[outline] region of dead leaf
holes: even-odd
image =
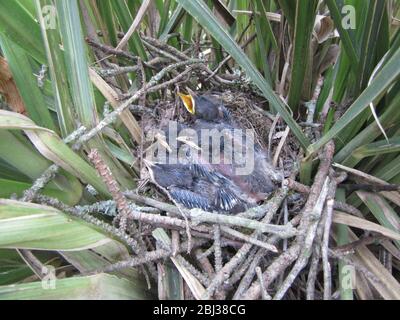
[[[24,103],[20,95],[14,80],[7,61],[2,57],[0,55],[0,92],[4,97],[11,110],[22,114],[26,114],[26,111]]]

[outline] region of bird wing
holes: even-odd
[[[169,192],[173,199],[184,206],[189,209],[199,208],[205,211],[212,211],[213,209],[212,204],[208,198],[189,190],[173,186],[169,188]]]

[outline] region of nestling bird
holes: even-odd
[[[182,139],[178,145],[179,153],[184,155],[185,161],[178,163],[160,163],[146,161],[146,165],[154,182],[168,191],[174,200],[188,208],[200,208],[206,211],[213,211],[227,213],[238,213],[256,205],[260,201],[265,200],[267,196],[277,188],[283,177],[270,163],[266,152],[252,137],[245,134],[241,131],[236,132],[239,128],[224,105],[208,96],[180,95],[185,107],[195,117],[195,122],[190,126],[180,126],[180,131],[190,129],[199,140],[192,144]],[[233,159],[251,160],[252,165],[249,172],[238,173],[243,164],[239,162],[227,162],[226,155],[232,153]],[[217,147],[216,158],[213,150],[215,138]],[[203,132],[212,132],[211,136],[203,136]],[[197,142],[199,149],[195,147]],[[246,158],[249,154],[250,158]]]
[[[210,96],[206,95],[197,95],[192,92],[191,94],[187,95],[179,93],[179,95],[187,111],[195,117],[195,119],[201,119],[206,121],[215,122],[224,122],[232,124],[232,118],[227,108],[223,104],[219,102],[214,98]]]
[[[215,172],[209,172],[206,168],[196,164],[163,164],[155,163],[144,160],[145,163],[150,173],[151,178],[157,185],[166,189],[174,200],[189,209],[196,208],[211,212],[236,213],[242,212],[251,206],[245,200],[240,197],[241,190],[222,175]]]

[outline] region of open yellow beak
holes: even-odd
[[[184,94],[178,93],[179,97],[181,98],[183,103],[185,107],[191,114],[195,114],[195,102],[194,98],[190,95],[186,95]]]

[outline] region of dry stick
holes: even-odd
[[[350,258],[347,257],[347,256],[340,253],[335,250],[328,249],[329,256],[330,256],[334,258],[339,259],[343,261],[348,265],[352,266],[358,271],[364,275],[365,277],[374,282],[381,285],[385,285],[386,286],[384,282],[380,279],[375,276],[375,274],[370,271],[363,265],[354,261]]]
[[[302,222],[299,228],[299,232],[302,232],[295,241],[301,244],[301,250],[299,253],[299,257],[294,266],[282,285],[278,290],[274,297],[274,300],[281,300],[299,274],[308,262],[319,222],[325,201],[329,191],[328,184],[329,181],[328,174],[333,156],[334,152],[334,145],[332,141],[325,146],[322,156],[321,163],[304,210]]]
[[[311,259],[309,271],[307,276],[306,299],[309,300],[314,300],[315,298],[315,285],[319,268],[319,261],[321,257],[321,247],[317,245],[316,245],[313,251],[312,257]],[[320,224],[318,227],[316,237],[316,242],[318,242],[318,239],[321,239],[323,235],[323,229],[320,225],[324,226],[323,219],[321,219]]]
[[[204,222],[220,224],[243,227],[255,230],[261,233],[269,233],[277,235],[283,238],[289,238],[294,236],[297,234],[297,230],[290,225],[283,226],[270,224],[265,223],[235,216],[224,215],[206,212],[198,209],[193,209],[188,212],[188,217],[190,217],[193,222]]]
[[[83,214],[91,214],[98,213],[103,214],[109,216],[117,216],[117,210],[115,201],[111,200],[104,201],[100,201],[90,205],[80,206],[73,207]],[[134,210],[154,214],[159,214],[162,212],[158,209],[153,207],[140,207],[133,203],[129,203],[129,207]]]
[[[256,253],[254,257],[252,257],[251,262],[249,258],[246,260],[250,262],[250,264],[245,274],[241,279],[240,283],[232,299],[235,300],[239,300],[243,294],[245,290],[249,287],[254,277],[255,272],[256,268],[260,263],[261,259],[267,254],[267,251],[261,248]]]
[[[209,279],[210,279],[214,276],[215,270],[206,255],[202,257],[202,253],[203,253],[201,249],[198,249],[195,251],[196,259],[203,271],[207,274]],[[226,296],[225,292],[222,290],[217,290],[215,296],[217,300],[225,300]]]
[[[199,248],[194,251],[196,258],[199,263],[199,264],[203,271],[207,273],[209,277],[213,276],[214,272],[215,272],[214,268],[207,257],[203,255],[203,250]]]
[[[171,195],[167,189],[160,185],[154,180],[152,182],[161,190],[167,195],[171,202],[172,201],[178,209],[181,217],[183,217],[185,222],[185,226],[186,234],[188,238],[188,244],[189,242],[188,250],[188,254],[191,250],[190,244],[191,242],[192,236],[190,230],[190,224],[187,215],[184,211],[185,211],[181,206]]]
[[[137,72],[139,70],[139,66],[135,65],[136,66],[120,66],[115,64],[111,64],[107,67],[110,69],[97,69],[97,71],[101,77],[113,77],[124,74],[129,73]],[[158,64],[163,64],[168,63],[172,60],[162,57],[156,57],[146,62],[147,61],[142,62],[145,66],[152,69],[157,69],[154,67]]]
[[[214,293],[217,288],[227,279],[238,265],[244,260],[251,249],[252,249],[253,245],[249,243],[246,243],[240,248],[232,259],[227,263],[224,266],[220,271],[216,273],[215,277],[212,279],[211,283],[208,287],[202,299],[210,299]],[[284,182],[282,189],[279,190],[277,195],[272,199],[273,203],[270,210],[262,221],[262,223],[269,223],[275,213],[278,209],[287,194],[287,188]],[[254,231],[251,237],[256,237],[261,233],[258,231]]]
[[[29,202],[33,201],[37,194],[52,180],[59,170],[59,166],[57,164],[53,164],[46,169],[42,174],[33,184],[28,190],[24,191],[24,195],[21,200],[22,201]],[[79,138],[86,130],[86,128],[82,126],[76,130],[66,137],[63,141],[67,144],[72,142]]]
[[[176,257],[179,251],[180,245],[180,235],[178,231],[176,230],[172,230],[171,233],[171,244],[172,256],[175,257]]]
[[[244,241],[252,244],[265,249],[268,251],[273,251],[271,252],[278,253],[278,249],[273,245],[263,241],[257,240],[259,239],[244,234],[231,228],[223,226],[221,226],[221,231],[223,231],[223,233],[227,234],[239,239],[244,240]]]
[[[189,69],[179,75],[171,80],[167,81],[160,85],[156,85],[167,73],[175,69],[180,67],[198,63],[201,60],[194,59],[189,60],[181,62],[167,66],[154,76],[150,80],[145,86],[140,89],[128,99],[117,108],[109,114],[85,135],[81,136],[77,143],[80,144],[89,140],[95,136],[107,126],[116,121],[116,120],[121,113],[133,103],[139,99],[143,94],[157,91],[164,86],[167,86],[173,83],[178,81],[187,73],[192,70]]]
[[[215,271],[218,272],[222,269],[223,262],[222,260],[221,241],[221,230],[219,225],[214,225],[213,230],[214,228],[214,249],[215,267]]]
[[[327,213],[327,207],[326,205],[318,226],[316,235],[314,248],[307,280],[307,285],[306,294],[307,300],[314,300],[315,296],[315,285],[319,268],[319,261],[321,257],[322,244],[324,233],[326,223],[328,214]],[[335,177],[331,182],[329,188],[327,197],[328,201],[333,199],[336,193],[337,185],[340,181]],[[331,169],[331,176],[333,177],[336,173]]]
[[[30,188],[24,191],[24,194],[20,201],[29,202],[34,200],[42,189],[53,179],[58,172],[60,167],[56,163],[49,166],[33,184]],[[33,268],[35,264],[35,259],[38,261],[35,257],[30,250],[24,249],[20,249],[19,252],[22,257],[26,257],[27,263],[36,274],[37,270]],[[66,144],[74,141],[82,134],[86,131],[86,127],[80,127],[65,138],[64,141]]]
[[[287,291],[291,286],[298,275],[303,269],[306,265],[309,259],[309,255],[312,249],[313,244],[317,229],[319,220],[321,216],[323,208],[328,192],[328,188],[329,178],[326,178],[323,188],[315,206],[310,214],[310,218],[313,220],[308,227],[307,234],[304,241],[299,257],[291,271],[281,286],[278,290],[273,299],[278,300],[282,299]]]
[[[348,204],[342,202],[336,201],[334,201],[334,209],[336,210],[345,212],[359,217],[363,217],[363,215],[361,211],[354,207]],[[290,189],[303,194],[310,194],[310,192],[311,188],[307,186],[295,181],[292,179],[288,179],[289,186],[289,190]]]
[[[210,281],[210,280],[207,275],[203,273],[198,270],[184,258],[180,255],[174,258],[182,265],[196,278],[205,286],[209,285]]]
[[[210,256],[214,251],[214,245],[213,245],[210,247],[199,256],[200,259],[203,258]]]
[[[179,209],[175,206],[149,198],[138,195],[133,192],[125,192],[125,195],[135,201],[172,213],[175,215],[181,215]],[[257,240],[255,237],[247,236],[239,232],[228,227],[222,226],[223,233],[267,249],[274,252],[277,252],[276,247],[267,243]],[[241,215],[246,216],[260,215],[272,206],[268,203],[248,210],[248,211],[235,217],[239,218]],[[224,221],[231,220],[232,216],[217,215],[221,218],[215,218],[216,214],[210,214],[212,222],[216,219],[221,219]],[[207,222],[208,220],[208,213],[199,209],[194,209],[198,211],[193,215],[206,217]],[[200,226],[193,226],[190,228],[206,232],[211,232],[207,227],[198,225]],[[175,220],[167,220],[162,221],[178,227],[182,228],[182,225]],[[188,210],[183,210],[188,217],[192,217],[192,213]],[[207,253],[207,255],[211,254],[214,250],[212,246]],[[241,222],[247,222],[248,220],[241,220]],[[229,221],[228,224],[232,224],[233,221]],[[266,227],[264,223],[262,228]],[[257,226],[260,226],[260,222]]]
[[[256,267],[255,271],[256,271],[257,276],[260,283],[261,289],[262,299],[265,300],[272,300],[272,298],[268,293],[264,285],[264,281],[262,271],[260,267]]]
[[[328,199],[326,206],[326,220],[324,229],[324,233],[322,247],[321,251],[322,253],[323,268],[324,280],[324,300],[330,300],[332,295],[331,284],[332,281],[331,276],[331,269],[328,258],[329,240],[330,233],[330,229],[332,224],[333,206],[333,199]]]
[[[256,253],[258,252],[259,248],[253,247],[250,251],[247,258],[243,261],[239,268],[235,271],[227,282],[223,284],[223,287],[225,291],[229,291],[233,290],[236,283],[243,279],[243,278],[247,273],[249,269],[252,265],[252,261],[257,258],[256,257]],[[248,286],[249,286],[253,278],[253,276],[248,282]],[[252,269],[255,269],[256,265],[255,267]]]
[[[40,260],[29,250],[21,249],[17,249],[17,251],[21,257],[39,279],[43,279],[44,273],[43,275],[44,270],[44,266]]]
[[[56,164],[52,164],[54,165],[49,166],[33,184],[28,190],[24,191],[24,194],[20,201],[27,202],[31,202],[40,191],[41,190],[54,178],[57,173],[60,167]]]
[[[137,257],[133,257],[126,260],[120,261],[116,263],[111,264],[102,269],[98,269],[85,273],[88,275],[102,273],[119,271],[127,268],[134,267],[164,259],[166,259],[172,256],[172,253],[170,249],[159,249],[145,253],[143,256]],[[204,240],[198,240],[193,242],[193,247],[199,247],[205,244],[207,242]],[[187,242],[184,242],[179,249],[179,253],[183,253],[183,252],[187,251]]]
[[[310,223],[310,216],[320,194],[329,171],[334,153],[334,146],[333,142],[329,142],[324,149],[321,161],[319,168],[314,180],[315,181],[313,185],[308,199],[304,209],[304,213],[301,219],[299,230],[300,232],[295,243],[286,251],[277,258],[274,261],[264,272],[264,279],[265,287],[268,288],[271,283],[290,265],[298,258],[305,239]],[[243,299],[254,300],[260,296],[261,292],[261,288],[258,282],[254,282],[242,297]]]
[[[130,60],[136,63],[138,58],[138,57],[135,56],[125,51],[113,48],[113,47],[102,44],[95,41],[94,39],[87,37],[86,42],[91,46],[105,53],[110,55],[117,56]]]
[[[145,45],[149,49],[174,61],[179,61],[186,60],[190,59],[190,57],[171,46],[156,39],[144,36],[142,36],[142,40]],[[221,83],[226,84],[232,84],[232,82],[224,79],[217,75],[214,75],[214,79]],[[207,65],[201,63],[200,68],[208,74],[213,74],[213,72],[209,69]]]
[[[105,222],[95,218],[87,214],[79,212],[79,211],[66,205],[57,199],[41,195],[37,195],[36,200],[40,203],[45,204],[58,209],[63,212],[72,216],[77,217],[83,220],[100,228],[110,235],[120,240],[128,246],[137,254],[138,252],[137,248],[138,246],[137,241],[125,233],[109,224]]]
[[[164,42],[162,42],[157,39],[141,35],[142,40],[145,45],[151,44],[150,45],[159,49],[165,52],[169,52],[175,59],[182,60],[186,60],[190,58],[185,54],[174,47],[171,46]]]
[[[120,220],[120,228],[122,232],[127,231],[127,221],[130,210],[128,202],[124,195],[122,193],[110,170],[98,153],[97,149],[93,149],[88,156],[89,160],[91,161],[102,178],[113,198],[116,203],[119,213],[116,218]],[[132,223],[131,228],[133,228],[134,234],[138,236],[139,233],[136,224]]]
[[[137,29],[146,13],[147,9],[148,9],[151,3],[151,0],[144,0],[140,7],[134,20],[132,24],[116,48],[117,50],[125,47],[129,40],[132,35]]]
[[[180,59],[176,56],[155,46],[154,46],[146,41],[143,41],[143,44],[150,50],[171,60],[175,62],[178,62],[186,59],[187,58]]]
[[[160,210],[175,214],[176,215],[180,215],[180,211],[179,210],[176,206],[163,202],[147,197],[136,194],[134,191],[128,191],[123,194],[128,198],[136,202],[142,203],[142,204],[154,207]]]
[[[249,256],[246,261],[249,265],[246,274],[241,279],[241,281],[233,297],[234,300],[240,300],[245,290],[250,286],[255,274],[255,268],[259,265],[260,261],[268,252],[262,248],[255,252],[255,256]],[[273,237],[268,238],[266,242],[272,245],[277,243],[281,239],[275,236],[271,236]],[[289,222],[293,227],[297,225],[300,220],[300,216],[296,216]],[[275,208],[273,208],[273,212],[276,212],[279,208],[279,206],[275,206]],[[269,219],[272,219],[272,215],[269,215]]]
[[[112,196],[116,203],[119,213],[115,219],[119,219],[119,223],[121,232],[125,233],[127,229],[128,217],[130,214],[131,210],[128,204],[128,201],[120,190],[118,185],[113,176],[109,168],[100,156],[97,150],[94,148],[88,156],[89,160],[91,161],[102,178]],[[139,232],[137,225],[133,221],[130,225],[130,229],[132,230],[134,238],[136,238],[138,246],[137,248],[139,254],[143,254],[147,252],[147,249],[144,241]],[[154,278],[157,279],[157,271],[153,264],[146,264],[149,270]],[[143,268],[143,272],[146,278],[147,276],[146,272]]]

